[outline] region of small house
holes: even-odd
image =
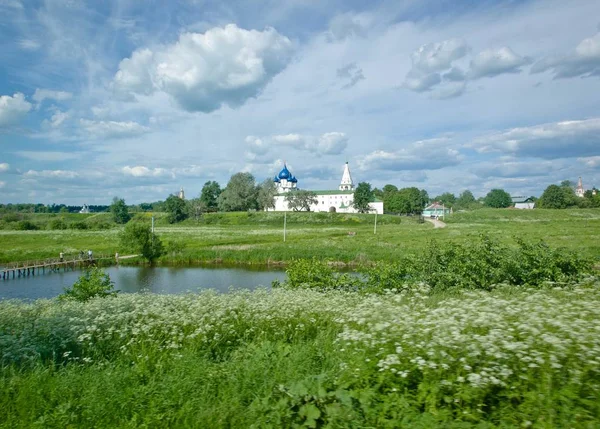
[[[535,201],[534,203],[533,198],[530,197],[514,196],[516,197],[511,197],[512,201],[512,206],[516,209],[533,209],[535,206]]]
[[[442,217],[447,215],[451,213],[451,208],[447,207],[440,203],[435,202],[430,205],[426,207],[423,211],[422,215],[425,217]]]

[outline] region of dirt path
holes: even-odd
[[[434,229],[437,228],[445,228],[446,226],[447,225],[443,222],[437,219],[427,218],[424,219],[434,225]]]
[[[140,255],[126,255],[124,256],[119,256],[118,260],[125,259],[129,259],[134,258]]]

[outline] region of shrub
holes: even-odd
[[[108,274],[98,267],[94,267],[85,271],[85,272],[74,284],[71,288],[65,288],[64,293],[59,296],[59,300],[72,300],[84,302],[96,297],[103,297],[114,296],[118,293],[114,289],[114,285]]]
[[[28,220],[21,220],[16,223],[15,228],[17,230],[22,230],[20,231],[29,230],[35,230],[39,229],[37,225]]]
[[[70,229],[85,230],[89,229],[89,225],[82,221],[78,221],[70,224],[69,227]]]
[[[51,230],[63,230],[67,229],[67,225],[64,221],[63,219],[53,219],[47,224],[47,228]]]

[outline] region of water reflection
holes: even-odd
[[[214,289],[226,293],[231,287],[253,289],[260,286],[269,287],[273,280],[285,280],[285,274],[283,270],[248,269],[236,267],[136,267],[114,266],[106,269],[117,289],[124,293],[133,293],[145,290],[156,293],[175,293],[196,292],[202,289]],[[27,299],[50,298],[60,295],[65,287],[70,287],[82,273],[81,271],[67,271],[0,281],[0,299]]]

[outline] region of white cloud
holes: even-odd
[[[143,166],[136,166],[132,167],[128,166],[122,167],[122,171],[126,176],[141,177],[175,177],[174,173],[166,169],[162,168],[153,168],[153,169]]]
[[[125,122],[109,121],[95,121],[83,119],[80,119],[80,124],[83,130],[92,138],[123,138],[137,136],[149,132],[149,128],[132,121]]]
[[[555,78],[566,78],[579,77],[600,76],[600,32],[595,35],[580,42],[574,51],[567,55],[547,57],[534,64],[531,70],[532,73],[540,73],[549,70],[551,70]]]
[[[364,14],[344,13],[334,16],[331,20],[329,26],[328,36],[331,41],[339,41],[351,37],[358,37],[366,35],[366,31],[370,23],[369,17]]]
[[[321,155],[336,155],[341,153],[346,149],[348,142],[348,138],[346,134],[341,132],[329,132],[317,137],[293,133],[262,138],[251,136],[246,136],[247,158],[252,161],[257,160],[259,156],[263,156],[262,160],[271,163],[272,159],[264,156],[273,150],[281,146],[302,151],[306,151]]]
[[[32,98],[36,103],[41,104],[44,100],[49,99],[57,101],[65,101],[71,99],[73,95],[72,93],[64,91],[59,91],[44,89],[40,89],[36,89]]]
[[[411,54],[411,59],[413,68],[424,73],[440,72],[449,69],[454,61],[463,57],[467,54],[469,49],[467,45],[463,40],[457,39],[451,39],[442,42],[425,44]]]
[[[486,77],[491,77],[506,73],[520,73],[523,66],[531,63],[531,58],[520,56],[508,47],[503,47],[498,49],[487,49],[477,54],[470,64],[469,77],[475,79]]]
[[[11,166],[7,163],[0,163],[0,173],[9,171],[10,167]]]
[[[405,148],[394,151],[377,150],[358,159],[358,168],[363,171],[378,170],[389,170],[393,171],[412,170],[435,170],[450,166],[458,165],[461,161],[461,155],[457,150],[448,147],[448,138],[437,138],[428,140],[418,141]]]
[[[12,125],[18,121],[28,113],[31,110],[32,104],[26,101],[24,95],[21,93],[15,93],[12,97],[7,95],[0,96],[0,127]]]
[[[600,167],[600,156],[594,156],[590,157],[578,158],[578,160],[588,167],[593,168],[595,168]]]
[[[80,177],[79,173],[74,171],[62,170],[46,170],[38,171],[34,170],[30,170],[23,174],[25,177],[32,178],[37,178],[60,179],[65,179],[69,180],[76,179]]]
[[[442,82],[440,72],[451,69],[448,74],[451,79],[457,76],[457,71],[453,71],[452,66],[453,62],[465,56],[468,52],[469,48],[463,40],[457,39],[451,39],[442,42],[425,44],[411,54],[412,67],[407,74],[402,86],[410,90],[417,92],[423,92],[428,91]]]
[[[473,169],[473,173],[479,177],[486,178],[491,177],[510,178],[546,176],[551,172],[555,172],[562,168],[562,164],[555,161],[514,161],[512,162],[488,162],[479,164]]]
[[[6,184],[6,182],[2,181],[0,181],[0,188],[4,188]]]
[[[498,151],[523,156],[529,156],[547,159],[592,156],[600,155],[600,118],[579,120],[550,123],[528,127],[515,128],[474,139],[468,146],[482,152]]]
[[[70,116],[71,115],[67,112],[63,112],[59,110],[58,110],[51,116],[50,120],[45,120],[44,119],[43,124],[51,128],[59,128]]]
[[[15,154],[23,158],[32,160],[37,161],[50,162],[70,160],[80,158],[83,154],[80,152],[70,152],[48,151],[16,151]]]
[[[35,40],[22,38],[17,43],[21,49],[28,51],[33,51],[37,50],[41,47],[41,43]]]
[[[189,111],[211,112],[225,105],[236,107],[243,104],[247,99],[257,96],[272,78],[284,69],[290,61],[293,50],[292,42],[272,28],[261,31],[240,29],[234,23],[224,27],[213,28],[203,33],[182,33],[174,44],[160,46],[153,50],[143,49],[134,52],[131,57],[122,61],[113,81],[113,86],[117,93],[126,94],[149,94],[156,91],[163,91],[175,99],[181,107]]]
[[[342,153],[346,149],[348,141],[348,137],[344,133],[340,132],[330,132],[324,134],[317,139],[315,143],[309,146],[309,149],[314,149],[317,153],[322,154],[337,155]]]

